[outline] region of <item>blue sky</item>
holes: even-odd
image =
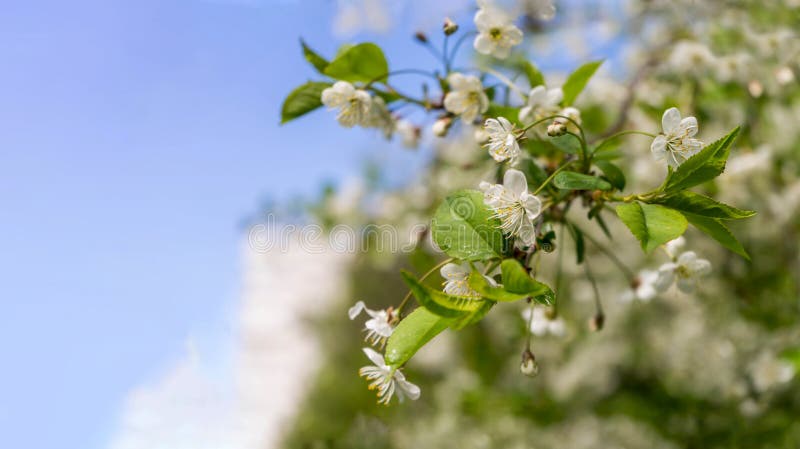
[[[375,135],[357,130],[342,130],[324,112],[282,127],[278,126],[280,101],[294,86],[315,75],[299,54],[299,35],[324,54],[332,55],[343,40],[330,32],[336,1],[221,0],[29,1],[0,3],[0,264],[0,351],[5,362],[0,373],[0,445],[4,447],[82,449],[103,447],[125,394],[182,350],[187,335],[223,335],[229,332],[231,305],[236,301],[239,277],[240,222],[254,212],[265,197],[286,200],[296,194],[313,195],[324,182],[358,174],[366,157],[390,158],[404,168],[425,158],[380,143]],[[380,38],[395,67],[415,66],[420,52],[401,26],[400,31]]]

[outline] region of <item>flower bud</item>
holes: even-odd
[[[449,129],[452,124],[452,118],[448,117],[439,118],[433,125],[432,130],[433,134],[438,137],[442,137],[446,136]]]
[[[420,31],[419,31],[414,34],[414,37],[418,42],[423,43],[427,43],[428,41],[427,35]]]
[[[602,330],[604,325],[605,317],[602,312],[597,312],[593,317],[589,319],[588,323],[588,327],[590,331],[595,332]]]
[[[454,34],[459,29],[458,25],[449,18],[445,18],[443,25],[443,29],[444,33],[448,36]]]
[[[561,121],[555,120],[547,127],[547,132],[548,136],[553,137],[561,136],[566,134],[567,128],[565,124]]]
[[[529,377],[536,377],[539,371],[539,367],[532,352],[526,349],[522,354],[522,360],[520,364],[520,369],[521,373]]]

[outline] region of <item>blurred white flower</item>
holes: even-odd
[[[363,351],[373,364],[375,366],[366,366],[359,369],[359,375],[371,382],[368,387],[371,390],[377,390],[378,402],[387,406],[390,401],[392,396],[396,393],[401,403],[405,397],[415,400],[419,398],[421,392],[419,387],[407,381],[402,373],[396,368],[386,365],[383,356],[370,348],[362,348]]]
[[[452,119],[449,117],[443,117],[436,120],[432,126],[432,132],[435,136],[439,137],[443,137],[447,135],[449,129],[452,123]]]
[[[750,75],[750,68],[753,62],[751,57],[745,53],[738,53],[721,57],[717,59],[715,66],[717,77],[720,81],[726,82],[733,81],[747,81]]]
[[[790,381],[795,376],[795,367],[790,363],[776,357],[771,353],[765,351],[761,353],[751,366],[750,372],[754,386],[760,393]]]
[[[625,302],[629,302],[634,300],[638,300],[644,302],[648,302],[656,296],[658,292],[656,288],[656,283],[659,277],[659,272],[654,270],[645,270],[641,270],[633,281],[630,289],[620,298]]]
[[[496,217],[500,219],[502,231],[508,235],[517,236],[528,246],[535,241],[535,231],[533,222],[540,214],[542,210],[542,204],[539,198],[528,192],[527,180],[521,171],[509,168],[504,175],[503,184],[492,184],[485,182],[481,182],[480,187],[484,194],[484,201],[494,212]]]
[[[500,59],[504,59],[509,56],[511,47],[520,44],[522,40],[523,34],[520,29],[513,24],[513,19],[504,11],[487,1],[479,1],[479,10],[475,13],[474,21],[479,34],[476,37],[474,41],[474,48],[479,53],[487,55],[492,55]]]
[[[556,88],[548,89],[541,85],[533,88],[529,94],[526,106],[520,109],[519,116],[520,122],[524,123],[536,121],[549,116],[558,114],[560,110],[559,104],[563,99],[563,92],[561,88]]]
[[[393,321],[393,316],[390,310],[372,310],[366,307],[363,301],[358,301],[355,305],[348,310],[348,315],[350,320],[354,320],[364,310],[371,318],[365,322],[364,329],[367,333],[365,337],[366,341],[373,345],[383,346],[394,330]]]
[[[554,318],[550,316],[547,309],[543,307],[527,307],[522,312],[522,317],[526,322],[530,322],[530,331],[537,336],[543,336],[549,334],[558,337],[565,335],[565,325],[562,319],[559,317]]]
[[[514,126],[505,117],[498,117],[497,119],[491,118],[486,120],[484,127],[488,135],[488,143],[484,146],[488,147],[488,152],[496,162],[502,162],[508,160],[513,162],[520,155],[520,148],[515,133]]]
[[[665,111],[662,117],[662,125],[663,133],[656,136],[651,145],[651,151],[655,159],[658,161],[666,160],[669,165],[675,168],[702,149],[703,143],[699,140],[692,137],[698,132],[698,125],[695,117],[688,117],[681,119],[681,115],[677,108],[673,107]]]
[[[709,261],[704,259],[699,259],[694,251],[687,251],[680,255],[675,262],[664,263],[659,269],[659,276],[655,285],[657,290],[662,292],[667,290],[677,278],[677,287],[683,292],[688,294],[693,292],[698,278],[707,275],[711,272],[711,265]]]
[[[418,147],[421,134],[420,129],[412,123],[406,120],[400,120],[395,123],[395,130],[400,137],[402,144],[404,147],[413,149]]]
[[[388,109],[384,100],[380,96],[376,96],[371,99],[371,104],[369,114],[364,122],[363,126],[379,129],[387,139],[391,137],[396,127],[396,120]]]
[[[670,258],[676,258],[681,250],[685,247],[686,241],[683,236],[679,236],[679,237],[668,242],[664,246],[664,247]]]
[[[668,62],[676,71],[684,73],[699,73],[706,69],[715,62],[714,56],[710,49],[705,45],[701,43],[693,41],[681,41],[675,45],[670,55]]]
[[[345,81],[338,81],[331,87],[324,89],[321,95],[321,100],[324,105],[331,109],[339,108],[339,113],[337,119],[341,125],[349,128],[358,125],[367,124],[371,109],[372,100],[369,94],[363,90],[357,89],[351,84]]]
[[[479,298],[481,295],[468,286],[468,279],[471,271],[469,267],[463,264],[448,263],[440,269],[440,274],[445,280],[443,290],[445,293],[456,296]]]
[[[460,73],[453,73],[448,76],[447,80],[452,90],[446,94],[444,101],[444,105],[447,111],[460,115],[465,122],[472,122],[480,114],[484,113],[488,108],[489,104],[489,100],[483,89],[481,82],[477,77],[469,75],[464,75]]]
[[[547,21],[552,19],[556,13],[556,8],[552,0],[523,0],[523,6],[525,13],[537,19]]]

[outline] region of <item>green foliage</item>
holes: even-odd
[[[524,294],[543,304],[551,304],[555,296],[551,288],[545,284],[533,279],[519,261],[512,259],[505,259],[501,264],[501,270],[504,288],[511,293]]]
[[[601,60],[587,63],[581,66],[570,75],[562,87],[564,95],[562,104],[567,107],[572,104],[585,87],[598,68],[602,65],[603,61]]]
[[[656,204],[641,204],[635,202],[618,205],[616,209],[617,215],[639,241],[643,250],[648,253],[659,246],[682,235],[686,229],[688,224],[687,219],[679,212]]]
[[[482,193],[474,190],[462,190],[449,195],[441,204],[436,211],[432,222],[433,239],[440,249],[453,258],[469,261],[475,261],[502,257],[508,247],[508,243],[499,228],[500,222],[487,207],[484,203]]]
[[[741,244],[720,219],[685,213],[684,215],[690,223],[698,229],[711,237],[728,249],[736,253],[749,260],[749,256],[744,248]]]
[[[618,190],[623,190],[626,184],[626,179],[624,174],[618,166],[606,160],[596,160],[594,164],[603,171],[604,177],[610,182],[612,186]]]
[[[598,177],[570,171],[562,171],[555,175],[553,182],[558,188],[569,190],[610,190],[614,187],[607,181]]]
[[[457,318],[462,316],[466,313],[476,312],[481,307],[483,300],[479,298],[464,297],[449,295],[437,289],[431,288],[422,284],[411,274],[406,271],[401,271],[401,275],[420,305],[437,315],[448,318]]]
[[[329,61],[324,58],[313,50],[301,39],[301,43],[303,54],[305,58],[319,73],[324,74],[325,69],[329,65]]]
[[[281,124],[285,123],[310,112],[322,106],[321,97],[321,92],[332,85],[330,83],[322,82],[308,82],[293,90],[287,97],[282,105],[281,114]]]
[[[667,192],[677,192],[700,184],[715,178],[723,172],[730,152],[731,145],[739,134],[740,128],[736,127],[727,135],[707,146],[684,162],[675,170],[669,173],[664,183],[663,190]]]
[[[382,50],[377,45],[370,43],[364,43],[351,46],[340,52],[324,69],[324,73],[329,76],[336,79],[353,82],[368,82],[381,81],[386,79],[389,73],[388,64]]]
[[[574,135],[570,134],[565,134],[565,135],[554,137],[548,141],[560,151],[569,154],[580,154],[582,149],[580,140]]]
[[[526,76],[531,87],[535,87],[539,85],[545,85],[545,80],[543,75],[536,65],[529,61],[523,61],[520,65]]]
[[[524,293],[513,293],[501,287],[491,285],[485,277],[476,271],[472,271],[468,280],[469,286],[484,297],[491,300],[501,302],[514,302],[530,296]]]
[[[751,217],[755,215],[755,211],[744,210],[733,207],[717,201],[705,196],[688,191],[683,191],[663,197],[659,197],[649,202],[663,205],[684,212],[711,218],[726,219],[741,219]]]
[[[434,314],[420,306],[403,319],[394,330],[387,342],[384,359],[388,366],[400,367],[405,363],[422,347],[451,324],[452,320]]]

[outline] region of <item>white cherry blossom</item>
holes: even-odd
[[[383,356],[370,348],[362,348],[363,351],[373,364],[373,366],[366,366],[359,369],[359,375],[372,383],[367,387],[371,390],[377,390],[378,403],[388,405],[395,392],[401,402],[407,397],[414,401],[420,397],[421,390],[418,386],[406,381],[405,377],[397,368],[389,366],[386,364]]]
[[[683,292],[688,294],[693,292],[698,278],[708,275],[711,271],[711,263],[707,260],[698,258],[695,252],[688,251],[681,254],[675,262],[670,262],[662,265],[659,269],[659,276],[655,284],[656,289],[662,292],[667,290],[673,283],[677,283],[678,289]]]
[[[379,129],[388,140],[391,137],[396,127],[396,119],[388,109],[384,100],[380,96],[376,96],[371,99],[370,111],[363,124],[364,127],[375,128]]]
[[[324,89],[321,95],[321,102],[330,109],[339,109],[337,119],[341,125],[349,128],[358,125],[364,125],[368,123],[372,106],[372,99],[366,91],[360,89],[356,89],[353,85],[345,81],[338,81],[331,87]]]
[[[387,310],[372,310],[366,307],[363,301],[358,301],[355,305],[348,310],[348,315],[350,320],[354,320],[363,310],[371,317],[365,322],[364,329],[367,332],[365,340],[373,345],[383,346],[394,330],[393,319],[394,318],[391,312]]]
[[[401,142],[404,147],[413,149],[418,147],[421,134],[420,129],[412,123],[406,120],[400,120],[396,121],[395,128],[396,133],[400,136]]]
[[[477,77],[470,75],[464,75],[460,73],[452,73],[447,78],[451,91],[447,93],[444,99],[444,105],[446,110],[454,114],[461,115],[462,119],[467,122],[471,122],[475,120],[479,114],[485,113],[489,106],[489,100],[483,89],[481,82]]]
[[[494,211],[496,217],[500,219],[502,231],[508,235],[517,236],[527,245],[533,244],[535,240],[535,230],[533,222],[541,214],[542,204],[539,198],[528,192],[527,180],[521,171],[514,169],[508,169],[504,175],[503,184],[492,184],[485,182],[481,182],[480,187],[484,194],[484,203]]]
[[[663,133],[656,136],[651,145],[651,151],[654,157],[657,161],[661,161],[665,160],[671,167],[675,168],[702,149],[703,143],[694,137],[698,130],[698,124],[695,117],[690,117],[682,118],[678,109],[673,107],[665,111],[662,117],[662,125]]]
[[[467,265],[463,264],[448,263],[440,269],[440,274],[445,280],[443,290],[446,293],[451,295],[475,298],[479,298],[481,295],[468,286],[468,280],[471,270]]]
[[[644,302],[648,302],[658,294],[658,290],[656,288],[656,283],[659,278],[659,272],[655,270],[648,270],[641,270],[633,281],[631,288],[622,297],[623,302],[628,302],[636,300]]]
[[[549,116],[556,115],[561,111],[559,104],[563,99],[563,92],[561,88],[554,88],[548,89],[544,86],[540,85],[533,88],[529,94],[526,106],[520,109],[519,115],[519,119],[523,124],[536,121]]]
[[[537,336],[552,335],[558,337],[565,335],[565,325],[563,321],[560,317],[553,318],[545,307],[528,307],[522,311],[522,316],[525,321],[530,323],[530,332]]]
[[[523,35],[522,31],[513,24],[513,18],[508,14],[496,6],[486,1],[479,2],[480,8],[475,15],[474,21],[479,34],[476,37],[473,44],[476,51],[481,54],[492,55],[500,59],[504,59],[509,56],[511,48],[521,43]]]
[[[514,126],[504,117],[492,118],[486,120],[484,127],[488,135],[488,143],[485,145],[488,149],[489,153],[495,161],[500,162],[508,160],[513,162],[520,154],[520,148],[515,131]]]

